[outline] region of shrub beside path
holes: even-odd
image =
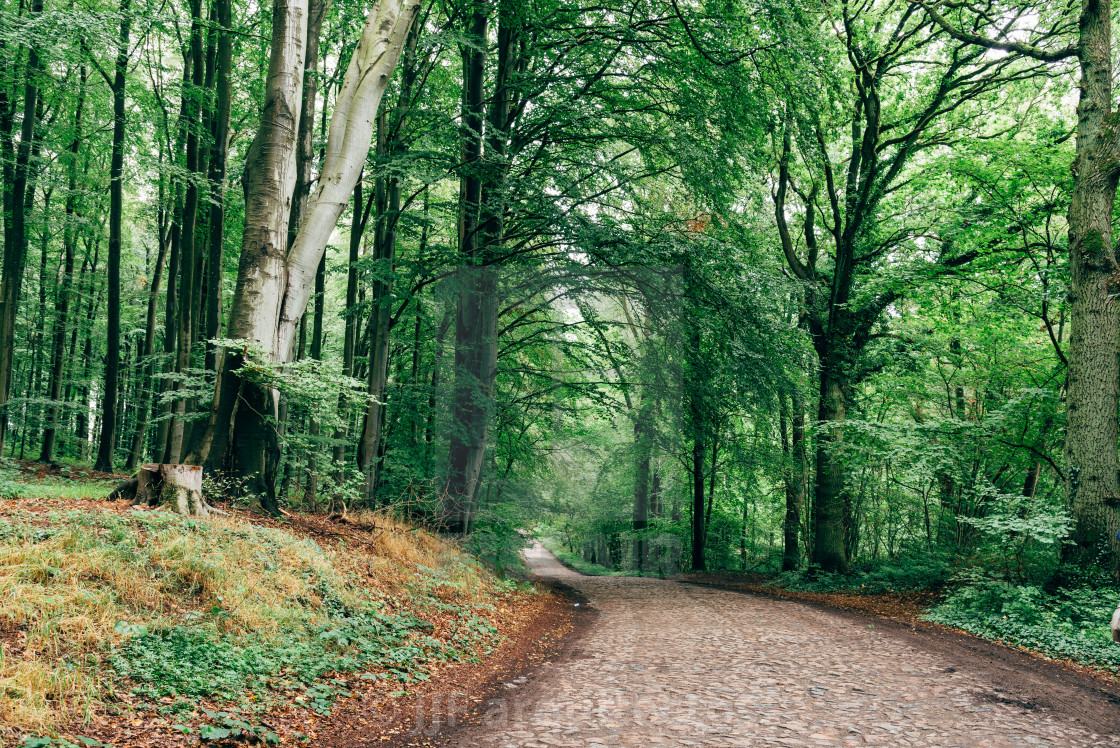
[[[635,746],[1018,746],[1027,745],[1082,746],[1120,745],[1120,709],[1102,699],[1100,709],[1114,711],[1095,724],[1117,724],[1116,734],[1103,735],[1063,713],[999,691],[1001,684],[984,679],[984,670],[917,647],[903,637],[876,630],[865,623],[801,604],[650,578],[584,576],[565,568],[539,544],[525,554],[535,573],[568,584],[584,595],[601,615],[566,659],[547,666],[532,680],[507,683],[508,697],[493,700],[482,724],[458,735],[455,744],[468,748],[519,748]]]

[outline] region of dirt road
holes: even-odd
[[[929,649],[898,633],[876,629],[873,623],[798,604],[662,580],[618,577],[585,577],[567,569],[538,544],[526,554],[535,573],[573,586],[600,615],[566,657],[543,667],[533,676],[505,684],[506,694],[492,700],[482,724],[457,734],[453,743],[464,747],[501,748],[640,746],[837,746],[848,745],[927,746],[1120,746],[1120,707],[1088,688],[1058,695],[1023,693],[1023,686],[992,681],[1006,678],[978,661]]]

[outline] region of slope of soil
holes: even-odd
[[[465,716],[499,679],[511,677],[548,655],[574,628],[572,603],[559,591],[496,578],[448,542],[388,517],[371,515],[340,522],[316,516],[264,518],[233,510],[225,517],[197,520],[102,500],[69,483],[105,488],[106,477],[55,471],[47,479],[26,470],[14,498],[0,500],[0,725],[0,747],[30,739],[36,745],[166,746],[196,744],[202,735],[218,745],[266,740],[315,745],[408,745],[432,735],[434,715]],[[441,706],[432,694],[457,694]]]

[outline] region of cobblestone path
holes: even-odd
[[[561,579],[584,594],[601,614],[566,661],[545,666],[532,681],[506,683],[509,698],[493,700],[482,727],[462,736],[457,745],[484,748],[521,748],[635,746],[1017,746],[1026,745],[1093,746],[1120,745],[1120,737],[1092,734],[1052,713],[1000,702],[994,685],[941,658],[863,624],[806,606],[662,580],[613,577],[584,577],[563,567],[539,545],[526,554],[537,574]]]

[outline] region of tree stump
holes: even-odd
[[[204,502],[202,496],[202,466],[175,464],[153,464],[142,465],[136,479],[137,483],[132,505],[161,506],[182,515],[204,516],[218,511]]]

